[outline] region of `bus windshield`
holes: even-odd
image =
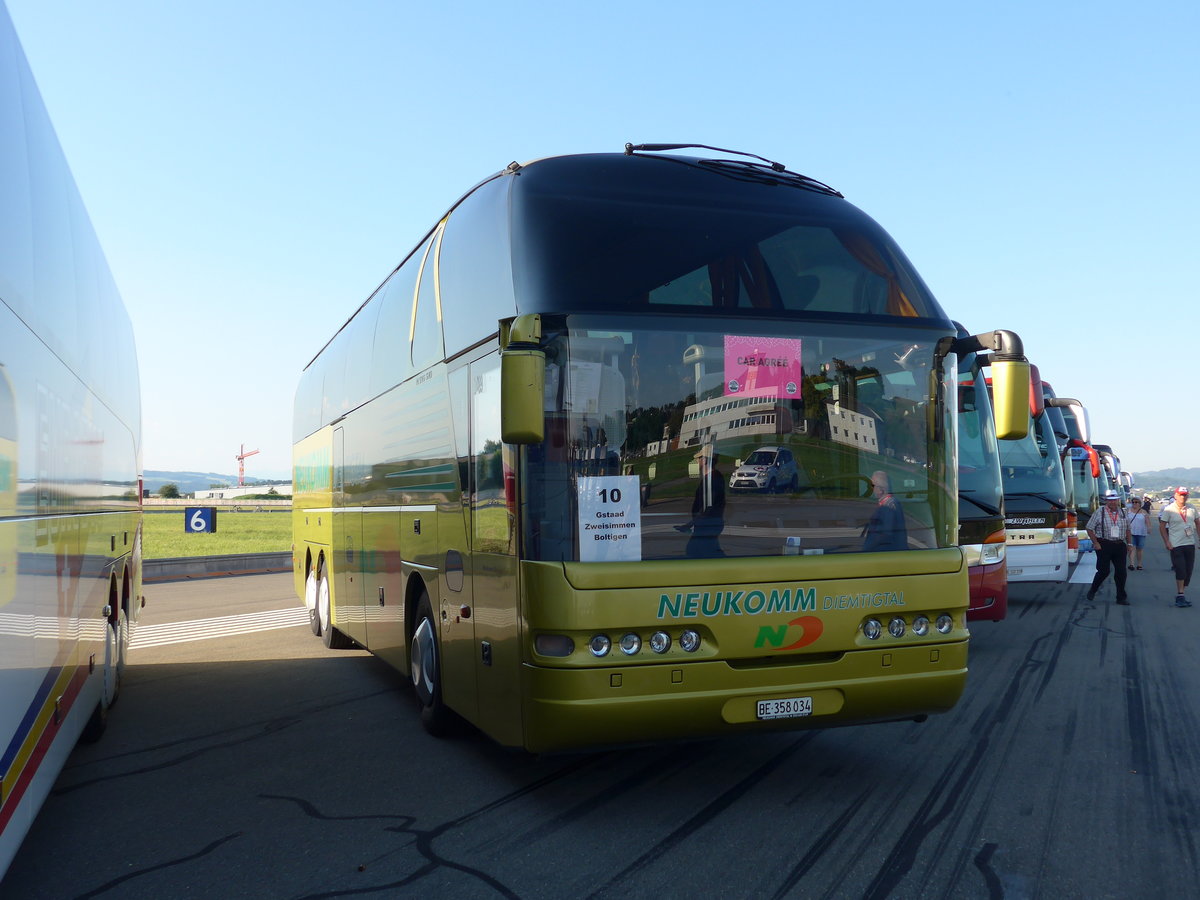
[[[720,317],[638,317],[636,322],[588,315],[543,316],[546,353],[546,441],[522,450],[523,556],[540,560],[660,559],[813,554],[953,547],[958,497],[945,467],[955,458],[953,416],[957,376],[954,356],[942,361],[938,383],[943,400],[931,395],[930,374],[940,329],[782,321],[765,328]],[[588,492],[616,487],[638,500],[610,518],[597,518]]]
[[[1088,516],[1099,507],[1099,486],[1097,480],[1092,474],[1091,461],[1086,448],[1072,447],[1069,454],[1069,462],[1076,510],[1080,516]]]
[[[990,401],[981,370],[976,369],[975,380],[959,384],[958,400],[959,456],[958,467],[960,500],[959,509],[960,521],[1001,516],[1003,509],[1003,491],[999,474],[999,455]]]
[[[1066,510],[1067,496],[1057,441],[1050,418],[1044,412],[1032,419],[1030,431],[1024,439],[1001,442],[999,451],[1006,504],[1010,512],[1052,508]]]

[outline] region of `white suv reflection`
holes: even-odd
[[[796,462],[791,450],[783,447],[761,447],[753,452],[733,473],[729,480],[729,488],[736,490],[758,490],[770,493],[780,491],[795,491],[798,484],[798,472]]]

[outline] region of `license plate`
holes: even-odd
[[[756,713],[759,720],[764,720],[808,716],[812,714],[812,697],[798,697],[796,698],[761,700],[757,701]]]
[[[1018,575],[1023,574],[1023,568],[1009,566],[1006,570],[1008,575]]]

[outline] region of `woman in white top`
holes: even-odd
[[[1128,570],[1142,569],[1144,547],[1148,529],[1149,514],[1143,509],[1141,498],[1131,495],[1126,515],[1129,525],[1130,541],[1128,551]]]

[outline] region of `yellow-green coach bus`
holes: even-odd
[[[327,646],[363,646],[411,676],[425,726],[437,734],[464,718],[500,743],[537,752],[631,742],[917,718],[953,707],[966,681],[968,578],[957,535],[956,402],[959,356],[982,349],[991,353],[998,437],[1019,436],[1028,422],[1028,368],[1017,336],[1001,331],[963,338],[887,234],[833,188],[758,157],[699,146],[640,145],[621,153],[566,156],[510,165],[463,196],[304,369],[295,401],[295,581]]]

